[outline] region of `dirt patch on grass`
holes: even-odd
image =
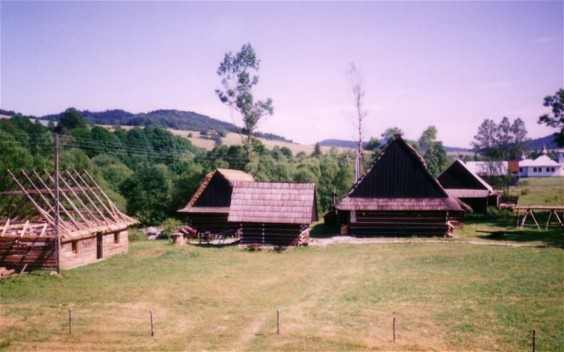
[[[157,258],[161,256],[165,253],[165,251],[160,249],[146,249],[142,250],[136,251],[134,255],[139,258]]]

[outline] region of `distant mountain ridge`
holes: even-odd
[[[547,149],[559,149],[558,145],[556,144],[554,134],[534,139],[528,141],[523,145],[526,151],[542,150],[546,146]],[[318,143],[322,146],[331,147],[331,146],[346,148],[356,148],[356,142],[351,140],[330,139],[326,139]],[[445,152],[471,152],[474,150],[471,148],[464,148],[460,147],[444,146]]]
[[[327,139],[320,142],[319,142],[321,146],[332,147],[332,146],[346,148],[356,148],[356,144],[357,142],[349,140],[329,139]],[[468,152],[472,150],[468,148],[454,147],[445,146],[444,148],[446,152]]]
[[[87,110],[81,111],[82,116],[90,123],[100,125],[127,126],[159,126],[164,128],[168,128],[182,130],[207,131],[212,130],[238,133],[241,129],[231,123],[226,122],[204,115],[190,111],[168,110],[164,109],[152,111],[147,113],[140,113],[136,114],[119,109],[114,109],[101,112],[94,112]],[[293,142],[283,137],[274,134],[257,132],[255,135],[266,139]],[[50,121],[58,121],[65,112],[43,116],[39,118]]]

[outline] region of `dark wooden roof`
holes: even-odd
[[[233,190],[233,186],[234,182],[243,181],[250,182],[254,181],[253,176],[242,171],[227,169],[218,169],[208,174],[198,189],[184,208],[179,210],[179,212],[186,213],[228,213],[231,202],[231,197]]]
[[[488,184],[479,176],[473,172],[460,160],[455,160],[446,170],[437,177],[437,179],[442,186],[446,189],[461,190],[478,190],[487,191],[479,193],[487,197],[489,193],[493,191],[492,187]],[[461,194],[465,192],[460,191]],[[473,193],[477,195],[478,193]]]
[[[442,210],[463,211],[456,200],[450,197],[428,171],[424,161],[417,151],[407,144],[399,135],[388,146],[384,151],[372,164],[368,171],[354,184],[346,195],[335,205],[338,210],[417,210],[423,211]]]
[[[309,224],[317,219],[317,212],[315,190],[315,184],[309,183],[277,183],[255,182],[235,182],[228,221],[235,222],[272,223],[297,224]]]
[[[8,170],[5,174],[0,176],[0,236],[39,237],[55,237],[55,194],[54,189],[55,179],[53,175],[45,171],[41,173],[36,171],[27,173],[23,170],[17,174]],[[86,171],[79,172],[74,170],[69,170],[60,173],[59,190],[60,233],[62,241],[67,241],[92,236],[98,233],[108,233],[125,230],[129,226],[139,222],[119,211],[102,189]]]

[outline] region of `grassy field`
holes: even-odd
[[[512,195],[519,196],[519,205],[557,205],[564,206],[564,177],[551,177],[549,178],[521,178],[519,187],[509,187],[509,194]]]
[[[191,141],[192,144],[198,147],[210,151],[216,146],[214,140],[201,138],[199,131],[181,130],[167,128],[167,130],[174,134],[185,138]],[[261,138],[257,138],[265,145],[266,148],[271,150],[274,146],[285,147],[289,148],[295,156],[298,152],[303,152],[309,155],[314,151],[314,145],[308,145],[279,141],[269,140]],[[222,140],[223,145],[229,146],[242,144],[241,136],[237,133],[227,132],[225,136]],[[321,147],[321,150],[325,153],[332,149],[329,147]],[[113,131],[113,127],[109,125],[103,125],[101,126]],[[121,126],[121,128],[128,130],[133,128],[133,126]],[[344,148],[336,148],[340,151],[347,150]]]
[[[547,231],[528,226],[522,231],[515,228],[516,218],[511,212],[491,210],[487,215],[467,215],[464,227],[456,230],[454,239],[407,237],[396,243],[353,244],[343,244],[295,248],[279,254],[266,250],[251,252],[235,247],[174,246],[165,241],[132,241],[128,254],[112,257],[95,264],[64,272],[60,277],[37,271],[0,282],[0,351],[67,350],[132,350],[257,351],[272,350],[295,351],[431,351],[532,351],[532,329],[536,330],[538,351],[564,351],[564,233],[556,225]],[[529,179],[510,192],[520,193],[520,204],[558,204],[562,202],[561,179]],[[311,231],[316,244],[337,232],[337,227],[319,224]],[[150,336],[149,311],[154,313],[155,337]],[[276,334],[276,310],[281,311],[281,334]],[[396,342],[392,341],[392,320],[395,316],[397,325]],[[68,310],[73,314],[73,332],[68,332]]]
[[[0,350],[13,351],[48,350],[227,350],[231,351],[300,350],[380,350],[384,351],[431,350],[467,351],[472,350],[531,350],[531,330],[537,331],[537,351],[556,351],[564,349],[564,306],[564,278],[562,248],[518,247],[473,245],[451,240],[428,243],[424,241],[415,243],[358,245],[295,248],[282,253],[268,251],[250,252],[234,247],[172,246],[165,241],[132,243],[129,254],[110,258],[96,264],[62,273],[62,279],[41,271],[25,275],[19,280],[12,278],[0,283]],[[150,336],[149,310],[154,313],[155,337]],[[281,310],[281,333],[276,335],[276,310]],[[397,323],[396,343],[392,342],[392,319],[395,315]],[[68,333],[68,309],[73,313],[73,333]]]

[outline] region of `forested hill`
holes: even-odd
[[[157,110],[147,113],[141,113],[135,114],[122,110],[117,109],[100,112],[81,111],[83,118],[91,124],[100,125],[127,126],[156,126],[182,130],[205,131],[214,130],[219,131],[238,132],[239,128],[233,124],[190,111],[168,110]],[[283,137],[272,134],[267,134],[258,132],[256,135],[266,139],[292,142]],[[60,112],[62,113],[43,116],[39,118],[51,121],[59,121],[64,112]]]

